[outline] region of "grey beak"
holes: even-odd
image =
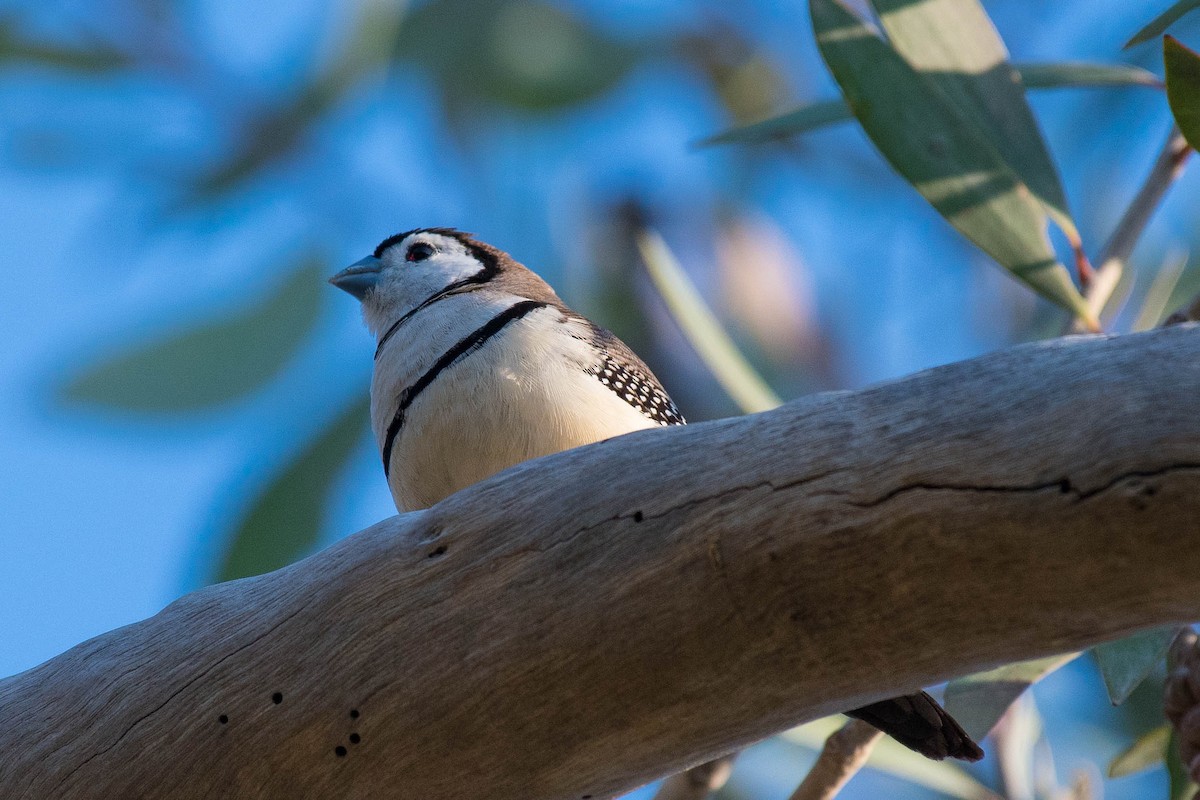
[[[329,279],[330,283],[336,287],[345,291],[361,301],[366,297],[375,286],[379,279],[382,266],[381,260],[372,255],[359,260]]]

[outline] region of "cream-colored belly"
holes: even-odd
[[[541,310],[513,323],[470,355],[443,371],[409,406],[404,425],[394,442],[388,482],[398,509],[405,511],[428,507],[445,497],[520,462],[657,425],[584,371],[596,358],[588,345],[562,333],[561,314],[553,308]],[[390,418],[395,403],[380,402],[374,404]]]

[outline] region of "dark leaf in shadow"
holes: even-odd
[[[284,566],[310,553],[318,543],[322,524],[332,488],[347,460],[368,433],[369,401],[366,397],[356,400],[301,452],[261,491],[231,534],[229,543],[213,573],[212,580],[218,582],[264,573]]]
[[[275,287],[259,304],[196,328],[177,333],[86,369],[63,387],[60,395],[67,401],[128,411],[163,414],[193,411],[237,400],[270,383],[287,365],[307,339],[317,323],[326,268],[311,263],[295,271],[282,286]]]

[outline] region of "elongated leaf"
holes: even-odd
[[[1164,12],[1147,24],[1125,43],[1124,49],[1157,37],[1162,34],[1175,22],[1186,14],[1200,6],[1200,0],[1179,0]]]
[[[1076,658],[1079,652],[1010,664],[996,669],[951,681],[945,690],[945,708],[963,727],[972,738],[980,739],[987,735],[1014,700],[1032,685]]]
[[[780,405],[781,401],[739,351],[659,235],[651,231],[638,236],[638,245],[653,282],[687,338],[723,388],[745,413],[764,411]]]
[[[1061,62],[1057,63],[1030,63],[1014,65],[1027,89],[1045,89],[1103,87],[1134,87],[1161,88],[1164,83],[1153,73],[1136,65],[1081,62]]]
[[[1140,632],[1116,641],[1096,646],[1093,651],[1111,701],[1115,705],[1122,704],[1137,687],[1165,658],[1167,650],[1178,632],[1178,626],[1172,625]]]
[[[431,70],[441,86],[443,98],[452,105],[465,106],[483,101],[526,111],[554,111],[592,99],[614,87],[637,61],[639,51],[587,24],[561,5],[537,0],[433,0],[416,8],[403,23],[397,57]]]
[[[779,116],[747,125],[734,128],[696,142],[696,146],[701,147],[721,144],[762,142],[811,131],[832,124],[850,121],[855,118],[843,99],[815,102]]]
[[[1146,292],[1136,318],[1131,327],[1131,331],[1136,332],[1146,331],[1158,326],[1174,308],[1169,304],[1188,266],[1189,254],[1185,251],[1177,251],[1170,254],[1155,273],[1150,286]]]
[[[885,737],[877,742],[868,759],[866,766],[950,797],[966,800],[998,800],[998,796],[955,763],[947,761],[932,761],[906,748],[891,738]],[[835,716],[817,720],[784,732],[780,737],[786,741],[813,751],[820,751],[829,735],[841,728],[848,721],[843,717]]]
[[[75,46],[36,41],[24,35],[12,19],[2,19],[0,23],[0,63],[35,66],[76,73],[90,73],[111,72],[128,67],[132,61],[127,55],[109,45],[97,42],[89,45]]]
[[[257,305],[198,328],[179,333],[87,369],[68,383],[62,392],[65,400],[122,410],[149,413],[186,412],[236,400],[273,381],[304,343],[317,322],[326,268],[313,263],[298,270]]]
[[[1162,83],[1155,74],[1134,65],[1078,62],[1034,63],[1014,65],[1027,89],[1140,86],[1145,87],[1160,87]],[[720,144],[761,142],[799,134],[832,124],[850,121],[855,118],[843,99],[815,102],[778,116],[744,126],[740,126],[696,142],[698,147]]]
[[[892,47],[912,67],[936,84],[959,112],[964,115],[1043,205],[1074,246],[1079,247],[1079,233],[1070,213],[1056,167],[1046,147],[1016,71],[1009,63],[1007,49],[979,0],[871,0]]]
[[[214,573],[213,581],[218,582],[264,573],[282,567],[310,553],[318,542],[330,492],[345,462],[368,432],[369,399],[361,398],[352,403],[328,428],[297,456],[261,493],[238,524]]]
[[[1163,763],[1166,757],[1167,749],[1173,731],[1169,724],[1164,724],[1142,735],[1124,751],[1116,756],[1108,765],[1108,777],[1113,778],[1123,777],[1137,773]]]
[[[180,205],[187,205],[212,199],[235,188],[261,171],[298,150],[317,123],[367,76],[380,71],[392,53],[401,10],[382,0],[367,0],[362,5],[356,29],[339,55],[297,92],[274,107],[261,110],[245,122],[234,146],[223,159],[210,166],[194,179]]]
[[[1200,55],[1181,44],[1171,36],[1166,36],[1164,42],[1165,78],[1169,105],[1176,122],[1188,143],[1194,150],[1200,142]]]
[[[937,84],[917,72],[840,0],[809,0],[819,48],[861,125],[884,156],[950,223],[1020,279],[1040,293],[1083,318],[1091,328],[1099,327],[1065,269],[1055,258],[1046,234],[1044,210],[969,118],[961,115]]]
[[[1193,800],[1198,788],[1192,780],[1181,758],[1177,731],[1172,729],[1166,752],[1166,762],[1169,778],[1169,800]]]

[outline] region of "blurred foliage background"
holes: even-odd
[[[804,4],[625,0],[437,0],[409,4],[379,0],[220,3],[209,0],[107,0],[48,4],[16,1],[0,4],[0,229],[6,279],[0,297],[1,430],[0,676],[24,669],[89,636],[148,615],[179,594],[204,583],[268,571],[394,512],[368,431],[365,397],[373,346],[352,301],[323,280],[398,229],[446,224],[473,231],[543,274],[571,304],[614,330],[651,364],[692,422],[737,413],[739,406],[692,347],[673,287],[690,281],[761,382],[742,406],[864,384],[1060,332],[1067,313],[1015,281],[958,233],[887,162],[921,186],[866,121],[850,125]],[[1073,266],[1072,228],[1094,258],[1157,155],[1171,122],[1158,46],[1120,47],[1160,5],[1098,0],[1053,5],[996,0],[985,5],[1030,89],[1029,130],[1057,165],[1067,217],[1053,215],[1052,257]],[[1064,796],[1079,774],[1110,798],[1168,795],[1168,774],[1161,767],[1161,633],[1141,643],[1152,677],[1114,708],[1092,656],[1025,672],[1044,679],[1001,722],[1018,761],[989,760],[970,770],[928,771],[899,755],[854,779],[844,797],[983,797],[991,786],[1012,798]],[[1194,253],[1198,184],[1184,176],[1156,215],[1120,280],[1109,330],[1148,326],[1200,287]],[[819,725],[767,742],[741,756],[724,798],[785,798],[810,763]],[[650,280],[637,237],[647,225],[661,233],[667,260]],[[1108,762],[1145,734],[1139,774],[1105,780]],[[1200,43],[1196,20],[1186,17],[1171,30],[1185,42]],[[1045,67],[1079,60],[1106,67],[1089,73]],[[983,246],[990,233],[950,220]],[[1036,190],[1046,172],[1014,170]],[[743,128],[799,108],[801,116]],[[721,146],[703,141],[735,128]]]

